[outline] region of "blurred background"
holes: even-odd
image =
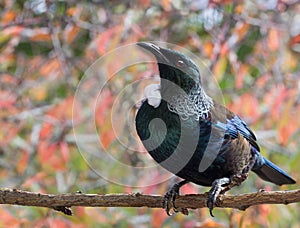
[[[256,133],[263,155],[284,169],[299,182],[300,139],[300,5],[297,0],[264,0],[241,1],[198,0],[154,1],[148,0],[126,1],[57,1],[35,0],[20,1],[4,0],[0,4],[0,186],[53,194],[81,191],[85,193],[121,193],[142,192],[146,194],[164,194],[170,185],[169,176],[158,183],[155,178],[161,178],[160,172],[152,174],[147,178],[132,175],[115,166],[107,167],[105,178],[91,168],[78,149],[72,128],[86,124],[79,107],[73,112],[77,113],[72,120],[73,103],[76,90],[86,71],[96,60],[121,46],[141,41],[158,41],[172,43],[187,49],[202,59],[213,74],[223,93],[225,105],[244,119]],[[49,209],[0,205],[0,227],[230,227],[300,227],[299,204],[287,205],[259,205],[243,211],[215,208],[215,218],[210,217],[207,208],[191,210],[189,217],[180,214],[170,217],[161,209],[133,208],[73,208],[74,215],[69,217]],[[135,135],[133,122],[127,122],[122,112],[111,122],[112,111],[118,100],[120,89],[141,79],[155,81],[156,68],[154,64],[140,64],[125,68],[112,79],[112,73],[121,68],[116,56],[97,77],[111,82],[103,89],[95,114],[96,134],[95,139],[100,141],[103,148],[98,155],[108,152],[124,164],[141,167],[146,164],[154,164],[137,140],[130,141]],[[231,194],[254,192],[262,188],[269,190],[297,189],[299,185],[278,187],[263,181],[252,174],[245,183],[231,190]],[[182,193],[201,193],[209,189],[190,184],[182,188]],[[123,148],[112,124],[118,125],[118,131],[133,137],[122,138],[131,149]],[[132,187],[109,180],[114,177],[120,177],[142,187]],[[141,83],[128,91],[135,89],[142,96],[145,84]],[[134,102],[131,97],[123,94],[125,104]],[[132,108],[132,117],[136,111]]]

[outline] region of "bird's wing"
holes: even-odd
[[[213,108],[211,114],[212,112],[212,121],[215,126],[221,128],[225,130],[225,137],[237,138],[239,133],[246,139],[248,140],[251,145],[259,151],[259,147],[256,142],[256,136],[243,120],[237,115],[233,113],[223,106],[219,105]]]

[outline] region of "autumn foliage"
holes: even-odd
[[[203,1],[171,0],[157,1],[144,0],[132,1],[52,1],[36,0],[18,1],[6,0],[0,3],[0,120],[0,179],[1,187],[19,188],[30,191],[53,193],[63,193],[81,191],[88,193],[113,193],[142,191],[150,194],[164,194],[168,186],[170,175],[162,170],[157,170],[133,172],[130,167],[156,166],[135,137],[133,120],[138,101],[142,98],[144,87],[151,82],[156,83],[157,68],[151,63],[134,65],[122,68],[122,62],[126,61],[126,57],[108,59],[106,67],[97,72],[99,78],[108,82],[97,98],[97,105],[89,104],[94,116],[95,135],[84,134],[74,137],[73,127],[81,128],[87,121],[83,107],[74,105],[76,90],[84,78],[87,70],[95,61],[121,46],[132,44],[139,41],[160,41],[178,45],[187,49],[202,59],[214,78],[222,92],[222,100],[228,108],[243,117],[255,132],[264,155],[286,170],[299,182],[300,136],[300,38],[299,18],[300,4],[295,1],[223,1],[211,0]],[[244,212],[228,209],[215,209],[216,218],[211,219],[205,209],[194,211],[187,217],[179,214],[170,218],[161,209],[129,208],[75,208],[73,218],[66,217],[59,213],[39,208],[0,206],[0,227],[94,227],[103,226],[138,227],[145,225],[156,227],[166,226],[195,227],[268,227],[299,226],[299,204],[286,206],[264,205],[250,208]],[[278,188],[251,175],[248,181],[231,192],[243,193],[264,188],[269,190]],[[102,148],[98,151],[91,151],[91,158],[84,155],[77,145],[78,140],[100,142]],[[205,192],[206,188],[188,185],[182,189],[182,193]],[[102,158],[108,155],[129,169],[122,169],[116,164],[107,164]],[[98,81],[91,81],[90,85],[86,84],[88,92]],[[132,85],[120,97],[120,91]],[[132,185],[117,184],[123,180]],[[280,187],[280,189],[296,188],[297,186]],[[139,96],[135,97],[130,95],[133,91]],[[133,84],[140,79],[140,84]],[[125,114],[124,107],[128,110]]]

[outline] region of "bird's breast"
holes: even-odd
[[[159,163],[166,161],[166,164],[160,164],[170,171],[171,167],[177,166],[177,164],[186,163],[193,157],[196,151],[200,160],[201,158],[201,152],[205,147],[204,143],[207,143],[210,134],[206,134],[206,128],[200,128],[199,122],[194,119],[195,118],[182,119],[176,114],[169,111],[166,103],[162,102],[160,106],[156,108],[152,107],[146,102],[144,102],[138,112],[136,118],[136,126],[137,132],[143,144],[151,156]],[[204,145],[200,145],[201,149],[199,151],[199,139]]]

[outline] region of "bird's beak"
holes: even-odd
[[[163,54],[163,48],[161,48],[151,43],[143,42],[138,42],[137,45],[151,52],[156,58],[158,63],[161,63],[166,64],[170,63],[170,62],[167,57]]]

